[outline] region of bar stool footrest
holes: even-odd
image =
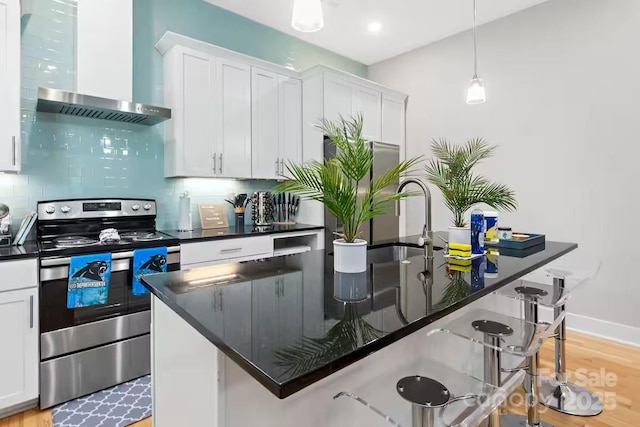
[[[540,388],[539,399],[541,404],[554,410],[565,414],[584,417],[597,416],[603,411],[603,406],[601,400],[594,393],[583,387],[573,383],[560,383],[556,379],[547,377],[540,378]]]

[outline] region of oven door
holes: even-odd
[[[40,278],[40,333],[44,334],[50,332],[138,312],[150,309],[150,294],[134,295],[132,291],[132,285],[133,273],[132,269],[133,251],[113,252],[112,257],[112,269],[109,283],[107,300],[105,304],[71,309],[67,308],[67,295],[70,258],[45,258],[41,259]],[[172,271],[180,270],[180,260],[179,247],[169,247],[168,252],[167,270]]]

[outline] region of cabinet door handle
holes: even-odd
[[[222,174],[223,172],[223,155],[221,152],[219,155],[219,173]]]
[[[276,158],[275,163],[275,174],[278,175],[279,175],[279,158]]]
[[[30,295],[30,329],[33,329],[34,325],[34,296],[32,295]]]
[[[237,247],[239,248],[232,248],[224,249],[220,250],[220,253],[228,253],[237,252],[242,250],[242,247]]]
[[[280,175],[283,176],[284,176],[284,160],[282,159],[280,160],[281,170]]]
[[[216,163],[217,165],[216,160],[216,153],[214,153],[213,156],[213,173],[216,174],[216,168],[217,170]]]
[[[223,310],[223,295],[222,291],[219,291],[219,309],[221,313]]]
[[[12,136],[12,165],[15,166],[16,166],[16,136]]]

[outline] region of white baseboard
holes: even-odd
[[[576,314],[571,313],[567,313],[567,328],[582,333],[606,339],[633,346],[640,347],[640,328],[638,328]],[[553,309],[544,307],[539,310],[540,320],[544,321],[551,322],[553,318]]]

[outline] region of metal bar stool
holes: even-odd
[[[369,383],[350,392],[340,392],[333,399],[345,397],[355,400],[383,419],[386,424],[405,427],[478,427],[524,380],[524,372],[519,373],[503,383],[500,387],[496,387],[476,378],[429,359],[419,358],[408,364],[404,361],[400,366],[378,376]],[[363,419],[360,414],[357,419]],[[375,405],[370,400],[375,400]],[[367,425],[371,427],[370,421]]]
[[[532,298],[527,301],[525,320],[485,310],[475,310],[458,318],[439,329],[429,332],[446,332],[472,341],[485,346],[484,355],[484,377],[486,382],[498,387],[505,381],[509,381],[512,376],[524,372],[521,368],[506,371],[502,367],[502,355],[507,354],[526,359],[526,371],[532,386],[531,390],[527,395],[527,416],[512,414],[501,415],[498,408],[488,416],[488,427],[513,426],[553,427],[540,420],[538,409],[538,352],[543,342],[561,322],[561,317],[552,325],[539,323],[537,316],[537,306]],[[510,374],[504,379],[504,373]]]
[[[595,416],[601,413],[603,409],[602,403],[598,397],[584,387],[567,381],[566,368],[566,303],[575,290],[592,280],[599,272],[601,265],[600,261],[589,263],[587,267],[573,268],[550,266],[543,270],[548,280],[552,280],[552,284],[542,283],[544,278],[536,279],[536,275],[529,275],[530,279],[515,282],[497,291],[497,295],[519,300],[526,300],[528,294],[534,293],[538,295],[535,300],[537,305],[554,309],[554,319],[562,317],[562,321],[558,325],[553,336],[555,337],[555,378],[543,377],[540,383],[540,402],[549,408],[565,414],[580,416]]]

